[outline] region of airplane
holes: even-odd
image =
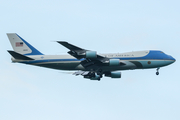
[[[31,45],[16,33],[7,33],[7,35],[14,51],[10,50],[8,50],[12,57],[11,59],[13,63],[21,63],[25,64],[38,66],[43,67],[60,70],[78,70],[72,74],[75,75],[81,75],[85,78],[92,80],[96,80],[100,81],[100,80],[103,76],[107,77],[116,78],[121,78],[121,72],[118,72],[124,70],[144,69],[157,68],[156,71],[156,75],[159,75],[159,70],[160,68],[171,64],[175,62],[176,61],[172,56],[168,55],[161,51],[157,50],[149,50],[132,52],[112,54],[99,54],[98,55],[96,51],[87,50],[76,46],[69,43],[65,41],[55,41],[70,50],[67,53],[70,55],[45,55],[39,51]]]

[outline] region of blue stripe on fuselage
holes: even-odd
[[[81,61],[83,60],[73,59],[47,59],[45,60],[39,60],[27,61],[19,62],[22,63],[31,64],[38,63],[51,62],[60,62],[73,61]]]

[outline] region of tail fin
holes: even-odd
[[[7,33],[7,35],[12,46],[15,52],[25,55],[44,55],[36,49],[22,38],[17,34],[15,33]]]

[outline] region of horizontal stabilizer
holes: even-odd
[[[18,53],[14,51],[8,51],[15,59],[24,60],[35,60],[24,55]]]

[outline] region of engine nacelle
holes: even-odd
[[[109,62],[110,67],[111,66],[115,66],[120,65],[120,60],[118,59],[110,59]]]
[[[105,74],[106,77],[117,78],[121,78],[121,72],[112,72]]]
[[[92,58],[90,59],[97,58],[97,54],[96,51],[86,51],[86,58]]]

